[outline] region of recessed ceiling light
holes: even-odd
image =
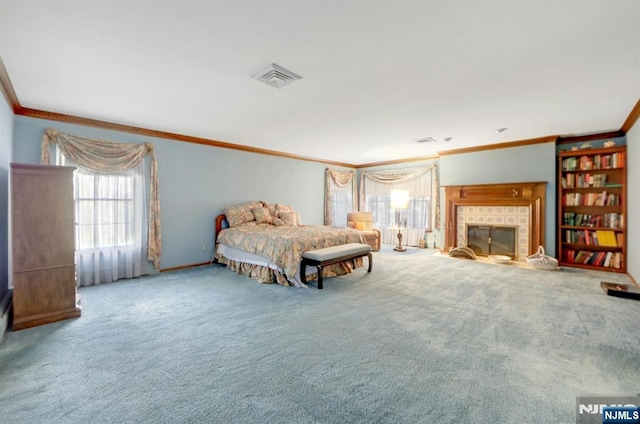
[[[504,127],[502,128],[497,128],[495,131],[498,133],[502,133],[506,131],[507,129],[508,131],[508,127]]]
[[[413,141],[421,143],[432,142],[437,142],[435,141],[437,140],[432,137],[424,137],[426,138],[414,139]]]
[[[452,140],[453,137],[446,137],[445,136],[444,141],[448,142]]]

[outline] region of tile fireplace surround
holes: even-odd
[[[452,186],[445,186],[445,245],[447,250],[457,246],[466,246],[467,228],[469,224],[478,225],[516,226],[516,261],[525,261],[526,257],[536,252],[539,245],[544,245],[544,235],[546,182],[527,182],[521,183]]]

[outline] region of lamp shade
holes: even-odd
[[[390,207],[396,209],[409,209],[409,190],[390,190]]]

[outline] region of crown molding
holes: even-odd
[[[364,168],[382,166],[400,164],[419,161],[428,160],[439,159],[438,153],[433,155],[420,157],[416,157],[386,161],[370,163],[355,165],[356,169]]]
[[[0,91],[5,99],[7,103],[14,112],[21,107],[16,94],[14,90],[9,76],[1,57],[0,58]]]
[[[625,121],[622,126],[621,129],[625,134],[629,131],[640,118],[640,98],[636,103],[634,107]]]
[[[537,144],[556,142],[559,136],[549,136],[501,143],[473,147],[456,149],[438,152],[439,156],[452,155],[456,154],[469,153],[484,151],[507,148],[518,147]]]

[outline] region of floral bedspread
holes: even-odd
[[[245,224],[221,230],[216,242],[265,257],[269,259],[283,270],[287,278],[293,281],[296,276],[302,257],[303,252],[331,246],[349,243],[366,243],[364,236],[356,229],[327,226],[275,226],[267,224],[249,225]]]

